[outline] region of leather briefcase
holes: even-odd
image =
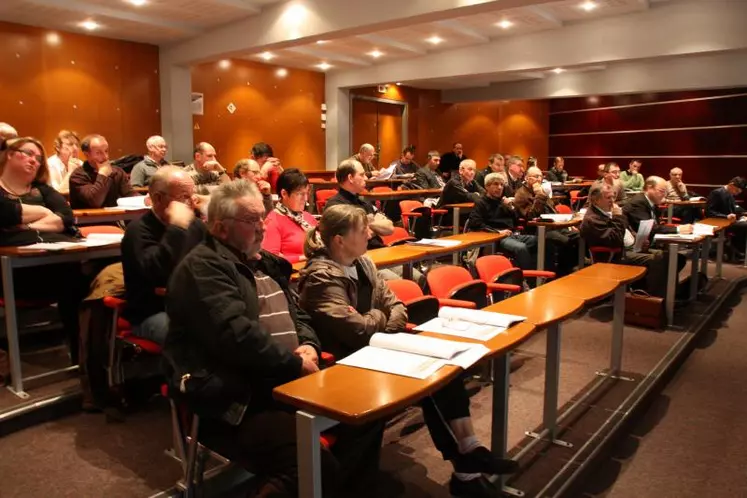
[[[629,325],[655,329],[663,328],[665,323],[665,314],[664,299],[659,297],[652,296],[641,290],[636,290],[631,292],[626,293],[625,310],[625,324]]]

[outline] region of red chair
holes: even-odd
[[[439,229],[444,229],[447,227],[440,227],[440,220],[443,215],[448,213],[448,211],[444,209],[437,209],[425,207],[422,202],[413,200],[404,200],[399,203],[402,217],[403,227],[411,233],[414,233],[414,219],[424,217],[422,216],[431,217],[431,227],[439,227]],[[412,225],[410,219],[413,218]]]
[[[387,284],[397,298],[405,304],[408,312],[408,319],[407,330],[411,330],[416,326],[426,322],[437,316],[439,308],[443,306],[447,306],[471,309],[477,308],[474,302],[450,299],[439,299],[431,295],[425,295],[417,283],[410,280],[400,279],[386,281]]]
[[[588,248],[590,256],[592,263],[602,262],[609,263],[615,259],[617,255],[621,254],[623,248],[617,247],[612,248],[601,246],[592,246]]]
[[[91,234],[122,234],[125,232],[120,227],[113,225],[84,225],[79,227],[81,233],[84,237],[88,237]]]
[[[391,187],[387,186],[378,186],[371,189],[371,193],[383,193],[394,192],[394,191]],[[380,200],[376,200],[375,203],[377,210],[381,210],[382,208],[382,203]]]
[[[563,204],[559,204],[555,207],[558,214],[573,214],[573,210],[568,206]]]
[[[521,286],[513,284],[494,283],[476,279],[463,267],[446,265],[434,269],[427,273],[427,282],[431,293],[438,298],[454,299],[473,302],[477,308],[481,309],[488,305],[488,294],[494,292],[520,292]]]
[[[523,270],[514,266],[509,259],[501,255],[489,255],[478,258],[476,262],[476,269],[481,279],[488,283],[513,284],[511,285],[522,286],[525,278],[537,278],[552,279],[556,277],[555,272],[536,270]]]
[[[326,204],[329,199],[338,193],[338,191],[334,189],[325,189],[321,190],[315,191],[315,198],[317,213],[322,213]]]
[[[390,235],[385,236],[381,236],[382,239],[385,245],[389,247],[404,244],[410,241],[417,240],[409,234],[406,229],[399,227],[394,227],[394,232]]]
[[[571,190],[569,193],[571,206],[573,209],[578,210],[583,206],[588,198],[588,196],[580,196],[580,190]]]

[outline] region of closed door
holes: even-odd
[[[374,161],[377,167],[386,166],[399,157],[404,144],[403,129],[403,116],[404,106],[396,104],[360,99],[353,99],[352,108],[352,127],[353,147],[355,151],[364,143],[369,143],[375,146],[377,150],[377,156]]]

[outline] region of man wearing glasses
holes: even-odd
[[[626,216],[630,227],[634,232],[638,232],[641,221],[650,220],[654,221],[653,227],[651,231],[651,238],[655,234],[671,234],[675,233],[686,234],[690,234],[694,231],[692,225],[680,225],[676,227],[664,225],[659,222],[662,215],[659,206],[665,199],[667,192],[666,180],[657,176],[650,176],[644,181],[643,191],[630,197],[623,207],[623,212]]]

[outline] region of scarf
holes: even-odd
[[[296,212],[292,211],[283,204],[279,202],[275,208],[276,212],[289,218],[302,228],[306,232],[313,228],[311,224],[306,221],[303,216],[303,212]]]

